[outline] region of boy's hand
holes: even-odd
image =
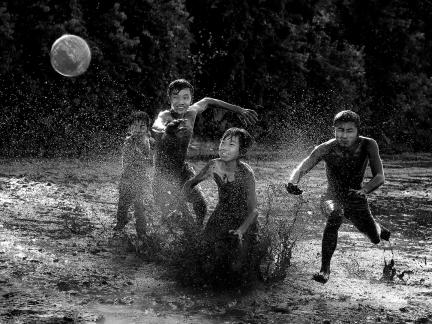
[[[149,137],[149,143],[151,148],[154,148],[156,141],[153,137]]]
[[[366,198],[366,192],[362,189],[359,190],[349,189],[348,193],[348,197],[352,199]]]
[[[179,127],[185,120],[186,119],[175,119],[166,125],[165,133],[166,132],[168,134],[173,134],[177,131]]]
[[[293,184],[294,183],[289,183],[284,185],[288,193],[295,195],[300,195],[304,192],[298,186]]]
[[[185,197],[187,197],[189,194],[191,190],[191,188],[190,183],[186,182],[183,186],[182,191],[182,195]]]
[[[233,235],[238,237],[239,243],[241,247],[243,243],[243,234],[241,230],[239,229],[235,230],[229,230],[229,233]]]
[[[257,122],[258,118],[258,113],[253,110],[249,109],[245,109],[243,108],[240,114],[241,118],[240,116],[241,121],[246,124],[246,126],[255,124]]]

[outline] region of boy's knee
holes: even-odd
[[[327,219],[338,218],[342,219],[343,211],[342,207],[340,205],[337,201],[331,199],[329,200],[325,200],[321,202],[321,209],[327,218]]]
[[[333,221],[328,221],[326,225],[326,229],[329,229],[337,231],[340,227],[342,223],[342,221],[341,221],[331,220]]]
[[[333,210],[332,212],[328,214],[328,217],[326,227],[334,228],[337,229],[342,225],[343,221],[343,214],[341,210]]]

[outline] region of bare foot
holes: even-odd
[[[312,279],[323,284],[325,284],[329,279],[330,272],[324,272],[320,271],[322,272],[317,273],[312,276]]]

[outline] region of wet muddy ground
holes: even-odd
[[[273,205],[274,209],[299,208],[303,223],[301,238],[294,251],[287,278],[282,282],[271,284],[258,284],[250,289],[218,292],[182,287],[169,276],[169,269],[162,265],[146,261],[137,256],[130,243],[113,239],[120,164],[118,155],[87,159],[0,159],[0,323],[312,323],[374,323],[379,322],[410,323],[432,323],[432,155],[384,157],[387,184],[369,197],[375,217],[392,231],[391,244],[374,246],[348,223],[343,225],[340,232],[338,248],[333,259],[331,280],[324,286],[309,279],[319,267],[321,235],[325,221],[318,212],[318,198],[325,188],[324,170],[322,164],[303,181],[305,203],[299,205],[295,198],[281,195],[284,206]],[[279,187],[286,180],[295,160],[280,157],[275,159],[252,158],[249,162],[255,171],[261,212],[267,208],[265,194],[267,186]],[[216,188],[211,182],[202,185],[211,210],[215,206]],[[383,264],[394,258],[396,273],[383,281]],[[195,165],[200,168],[204,162],[196,161]]]

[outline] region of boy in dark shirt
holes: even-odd
[[[144,201],[151,198],[151,191],[150,178],[148,174],[149,170],[152,165],[152,159],[150,149],[150,144],[149,127],[150,121],[149,116],[144,112],[138,111],[131,114],[129,130],[129,134],[126,138],[123,146],[122,163],[122,170],[119,187],[119,197],[117,215],[117,223],[113,230],[119,231],[124,228],[128,221],[128,211],[130,206],[134,205],[134,214],[136,221],[136,230],[139,238],[146,234],[145,208]]]

